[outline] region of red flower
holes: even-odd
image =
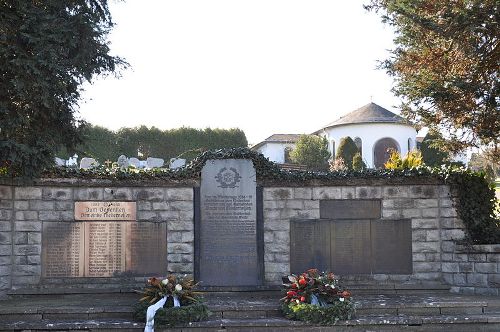
[[[351,296],[351,293],[348,291],[344,291],[341,293],[342,297],[347,298]]]
[[[300,296],[300,301],[303,302],[305,302],[306,299],[303,295],[301,298]]]
[[[291,283],[291,288],[297,288],[297,286],[294,282],[292,285]]]
[[[307,284],[307,282],[304,278],[300,278],[302,279],[299,279],[299,285],[303,286]]]
[[[289,291],[286,293],[288,297],[292,297],[297,295],[298,294],[294,291]]]

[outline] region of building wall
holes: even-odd
[[[325,129],[320,135],[326,137],[329,143],[330,150],[333,154],[332,145],[333,140],[335,143],[335,153],[339,146],[340,141],[343,137],[350,136],[353,140],[357,137],[362,138],[362,157],[368,167],[373,169],[374,165],[374,147],[377,141],[387,137],[392,138],[398,142],[400,148],[400,152],[402,155],[408,153],[408,139],[411,139],[410,150],[415,149],[416,147],[416,131],[413,127],[399,124],[383,123],[370,123],[368,124],[349,124]]]
[[[470,252],[454,243],[464,237],[464,225],[457,217],[448,185],[422,185],[386,184],[382,183],[345,186],[316,186],[288,187],[264,186],[263,195],[264,221],[264,248],[265,284],[270,285],[280,285],[282,276],[290,273],[290,221],[294,219],[318,219],[320,215],[320,201],[331,199],[351,200],[364,199],[380,199],[382,206],[382,219],[390,220],[411,219],[413,273],[405,275],[376,274],[364,277],[383,282],[447,283],[457,292],[499,295],[500,281],[500,248],[496,245],[488,249],[482,248]],[[79,200],[92,201],[137,201],[137,222],[167,223],[167,248],[168,270],[177,273],[192,275],[194,271],[194,211],[193,186],[143,185],[142,187],[116,184],[106,184],[106,180],[94,180],[91,185],[79,183],[70,179],[64,185],[42,184],[35,186],[22,186],[0,185],[0,295],[12,289],[43,286],[45,281],[41,279],[42,223],[47,220],[68,223],[74,222],[74,202]],[[333,271],[348,280],[351,276],[343,276],[341,271]],[[101,288],[103,282],[97,281]]]
[[[281,164],[285,163],[285,148],[295,148],[295,144],[289,143],[281,143],[267,142],[256,150],[263,155],[271,161],[277,163]]]

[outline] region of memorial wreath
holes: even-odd
[[[135,306],[135,311],[134,315],[137,320],[146,321],[145,332],[153,332],[155,323],[158,325],[163,325],[172,326],[192,322],[204,320],[210,315],[207,306],[200,300],[200,293],[193,291],[197,284],[190,278],[185,277],[180,277],[170,274],[164,279],[154,278],[149,278],[143,291],[139,291],[143,296]]]
[[[286,317],[293,320],[299,320],[311,323],[330,325],[335,323],[339,320],[345,320],[350,319],[354,316],[355,308],[350,292],[344,289],[340,286],[338,278],[331,272],[320,272],[316,269],[310,269],[299,275],[291,275],[284,278],[284,296],[281,300],[282,304],[282,310]]]

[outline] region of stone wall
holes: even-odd
[[[192,275],[194,258],[193,192],[193,188],[146,187],[44,186],[0,186],[0,293],[6,290],[39,285],[44,282],[41,278],[41,263],[42,223],[48,221],[55,222],[74,222],[74,201],[137,201],[137,222],[167,223],[167,245],[168,269],[173,272]]]
[[[365,185],[284,187],[264,186],[263,195],[264,223],[264,280],[267,285],[279,285],[282,277],[290,272],[290,221],[296,219],[320,219],[320,200],[336,200],[381,199],[382,220],[411,219],[413,273],[404,275],[398,274],[374,274],[367,277],[380,282],[391,282],[448,283],[457,292],[499,295],[500,279],[500,246],[479,246],[474,251],[456,245],[455,241],[464,238],[464,224],[457,218],[448,186],[431,184],[410,185],[394,184],[367,184]],[[42,225],[43,221],[74,222],[74,201],[137,201],[137,222],[167,223],[167,248],[168,270],[177,273],[192,275],[194,271],[194,183],[180,186],[143,184],[128,185],[103,183],[96,180],[89,185],[76,181],[42,183],[32,186],[0,185],[0,294],[12,289],[43,285],[44,281],[41,277],[41,261]]]
[[[454,292],[468,294],[493,295],[500,295],[500,244],[492,245],[480,245],[466,246],[450,244],[451,245],[443,250],[442,259],[442,267],[443,277],[446,283],[452,285],[451,291]]]
[[[463,224],[456,217],[456,213],[453,207],[448,187],[443,185],[392,185],[390,186],[353,186],[331,187],[307,187],[287,188],[283,187],[265,188],[264,197],[265,250],[266,254],[265,265],[265,280],[270,283],[279,283],[279,276],[290,273],[290,245],[289,241],[290,219],[318,219],[320,212],[320,200],[357,199],[381,199],[382,205],[382,219],[388,220],[411,219],[412,235],[413,273],[409,275],[371,275],[373,279],[381,281],[442,281],[441,255],[445,249],[454,244],[453,240],[464,238]]]
[[[4,291],[10,288],[11,284],[12,264],[13,240],[12,236],[13,222],[13,188],[9,186],[0,186],[0,297]]]

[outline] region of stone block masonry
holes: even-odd
[[[465,246],[452,243],[443,248],[442,261],[442,267],[443,277],[446,282],[452,286],[451,291],[459,293],[485,295],[500,295],[500,244],[492,245],[479,245]]]
[[[59,186],[50,185],[20,186],[0,185],[0,296],[11,289],[42,286],[46,281],[42,277],[42,231],[44,222],[80,223],[74,219],[74,201],[137,201],[137,222],[146,223],[166,223],[167,247],[164,249],[168,258],[168,270],[175,273],[192,275],[194,258],[193,187],[137,187],[115,186],[88,186],[65,183]],[[57,279],[51,281],[57,283]]]
[[[0,297],[8,290],[12,287],[13,259],[13,247],[15,239],[14,238],[13,226],[14,222],[13,220],[14,214],[13,187],[9,186],[0,186]],[[17,239],[22,241],[23,243],[25,239]]]
[[[264,279],[267,284],[281,284],[281,277],[290,273],[290,219],[318,219],[320,213],[319,200],[314,198],[320,194],[311,188],[303,187],[294,188],[278,187],[276,188],[264,188],[263,194],[264,216],[264,253],[265,251],[264,266],[265,274]]]
[[[367,186],[304,187],[276,187],[264,189],[264,233],[266,258],[265,263],[265,282],[279,284],[281,275],[290,273],[290,220],[297,219],[319,219],[320,200],[333,200],[380,199],[382,204],[382,220],[389,220],[410,219],[412,227],[413,274],[402,276],[374,276],[374,278],[388,280],[427,281],[441,281],[441,238],[441,215],[449,216],[453,214],[449,203],[448,190],[438,185],[396,185],[386,186],[382,185],[374,186]],[[460,227],[456,229],[456,234],[463,233]],[[446,207],[441,207],[441,201],[446,201]]]
[[[412,274],[376,274],[362,276],[379,282],[446,283],[455,292],[481,294],[500,295],[500,245],[464,247],[457,245],[456,241],[464,238],[465,232],[463,223],[457,216],[449,189],[446,185],[428,184],[391,184],[380,181],[375,184],[367,182],[348,186],[321,186],[308,184],[300,187],[284,186],[263,186],[264,246],[264,284],[269,285],[280,285],[282,276],[290,273],[290,225],[292,220],[320,220],[320,203],[324,200],[380,200],[380,220],[408,220],[411,224],[411,246]],[[167,269],[174,273],[194,275],[194,187],[197,183],[175,184],[134,184],[96,180],[84,182],[72,178],[59,181],[40,181],[34,186],[0,185],[0,296],[13,289],[45,286],[47,281],[42,278],[42,231],[44,222],[74,223],[74,201],[136,201],[138,223],[166,223],[166,245]],[[355,280],[358,276],[343,276],[341,271],[333,271],[347,279]],[[80,284],[87,282],[82,278],[76,282]]]
[[[400,282],[433,282],[449,284],[453,292],[499,295],[500,281],[500,250],[498,246],[480,246],[484,253],[465,252],[463,248],[455,244],[457,240],[463,239],[465,235],[464,225],[457,216],[448,186],[444,185],[381,185],[360,186],[284,187],[264,188],[264,199],[265,281],[270,284],[280,284],[280,277],[290,272],[290,219],[318,219],[321,200],[353,200],[380,199],[382,208],[382,220],[411,219],[413,273],[405,275],[376,274],[363,277],[378,280]],[[333,271],[341,275],[341,271]],[[344,276],[349,279],[354,276]]]

